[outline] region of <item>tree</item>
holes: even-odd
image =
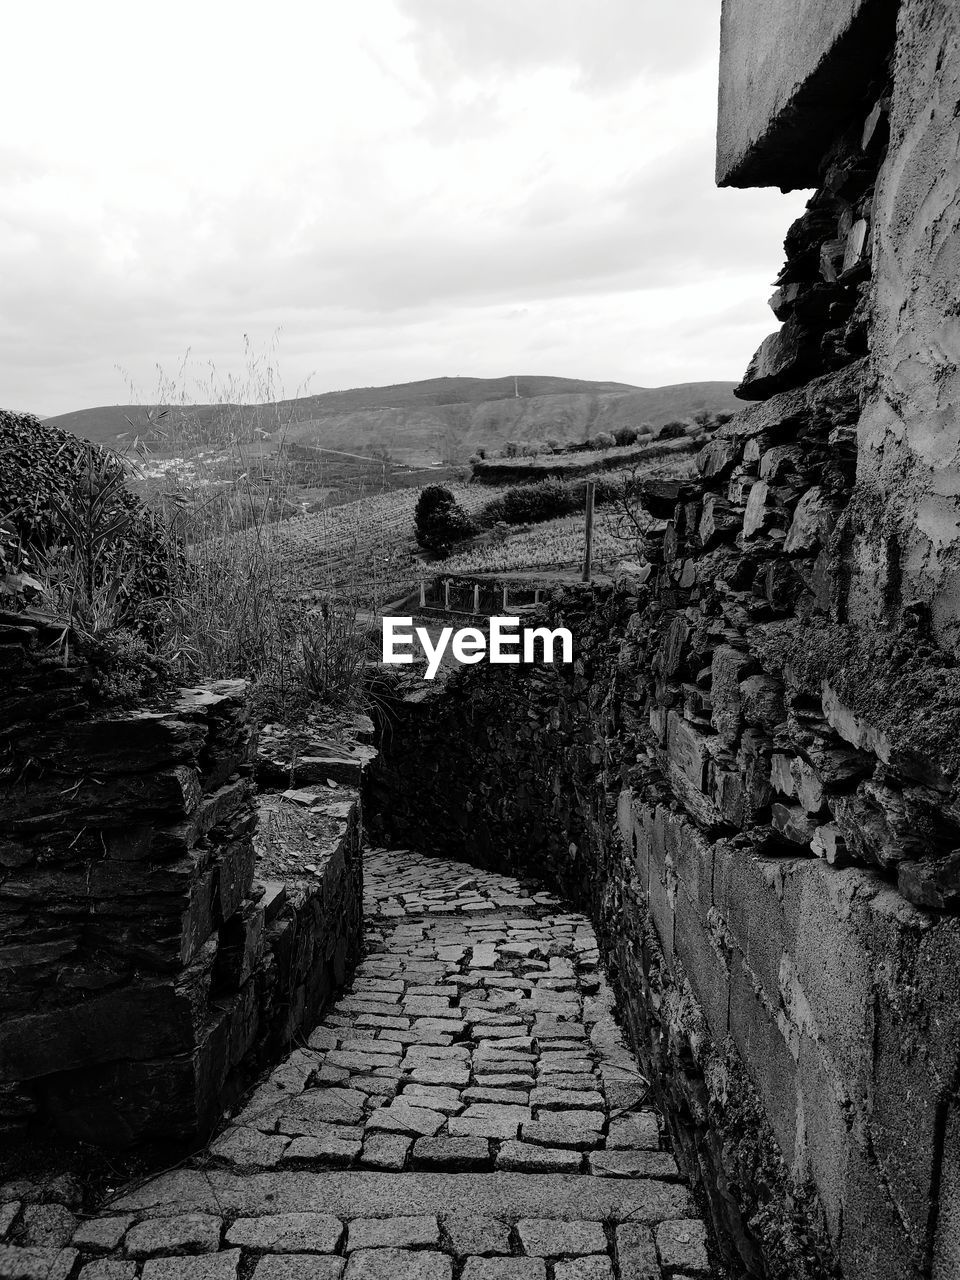
[[[628,446],[636,442],[639,433],[637,428],[633,426],[620,426],[613,433],[616,444],[621,447]]]
[[[415,534],[418,544],[425,549],[439,555],[445,555],[453,544],[471,535],[473,528],[470,520],[449,489],[441,485],[431,485],[424,488],[419,496],[415,512]]]

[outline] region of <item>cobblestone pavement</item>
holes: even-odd
[[[529,894],[516,881],[457,863],[397,851],[371,851],[366,860],[367,953],[351,985],[319,1027],[259,1086],[229,1126],[191,1166],[161,1175],[115,1201],[100,1216],[79,1223],[66,1209],[42,1222],[26,1208],[0,1208],[12,1246],[0,1247],[0,1280],[95,1280],[409,1280],[675,1280],[709,1275],[703,1228],[646,1100],[647,1086],[619,1035],[590,923],[545,892]]]

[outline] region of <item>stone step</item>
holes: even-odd
[[[396,1173],[349,1171],[322,1173],[283,1172],[240,1175],[220,1170],[176,1170],[160,1176],[103,1207],[101,1213],[159,1217],[189,1213],[215,1214],[226,1218],[260,1216],[291,1212],[321,1212],[343,1218],[419,1215],[482,1215],[512,1221],[525,1218],[545,1218],[567,1221],[629,1221],[647,1224],[693,1217],[695,1210],[688,1191],[682,1184],[654,1179],[599,1178],[582,1175],[502,1173],[487,1174],[410,1172]]]

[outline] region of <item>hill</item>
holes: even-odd
[[[204,405],[169,408],[159,424],[173,442],[187,431],[194,438],[217,440],[234,434],[254,435],[276,444],[281,437],[306,446],[390,454],[395,459],[416,465],[463,460],[480,447],[498,451],[510,440],[522,442],[555,438],[565,443],[620,426],[647,423],[655,427],[674,419],[686,419],[700,410],[734,412],[743,407],[733,396],[733,383],[707,381],[644,389],[620,383],[526,376],[515,379],[441,378],[384,387],[359,388],[296,398],[264,406]],[[157,417],[142,406],[120,405],[81,410],[48,419],[49,423],[99,443],[117,445],[138,435],[157,437],[153,429]]]

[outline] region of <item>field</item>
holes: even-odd
[[[414,537],[414,515],[419,490],[401,489],[328,508],[315,514],[291,519],[265,530],[262,536],[269,540],[271,553],[281,558],[292,590],[297,594],[326,593],[346,596],[363,607],[376,608],[410,591],[423,569],[417,558],[419,550]],[[489,500],[491,490],[460,484],[448,484],[456,499],[470,513]]]
[[[493,575],[545,569],[565,569],[579,567],[584,553],[584,516],[577,515],[546,522],[518,532],[499,544],[479,547],[451,557],[434,567],[444,575],[459,576],[474,574]],[[613,512],[601,510],[596,513],[594,528],[594,568],[598,572],[609,570],[617,561],[626,557],[630,549],[620,533],[620,522]]]

